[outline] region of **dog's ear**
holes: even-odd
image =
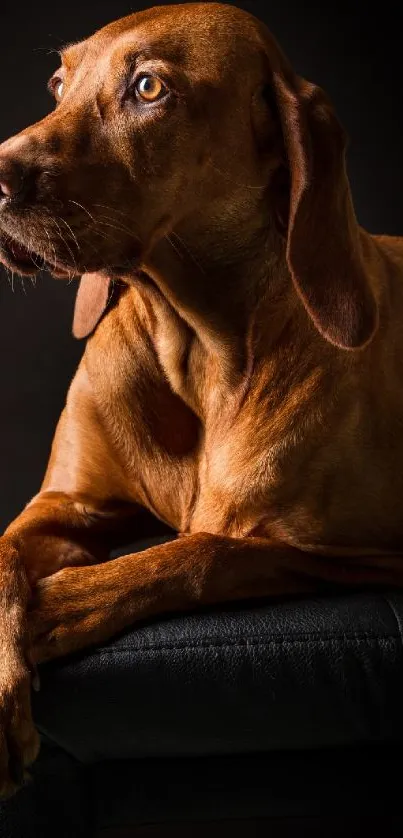
[[[76,298],[73,323],[73,336],[79,339],[86,338],[93,332],[104,313],[107,307],[110,296],[110,291],[111,281],[107,276],[97,273],[85,273],[81,279]]]
[[[353,349],[367,345],[376,330],[378,322],[377,306],[364,265],[362,245],[363,237],[355,217],[345,163],[346,136],[325,93],[319,88],[297,77],[293,73],[272,68],[272,88],[281,125],[286,155],[288,159],[290,186],[287,240],[287,261],[295,287],[307,311],[320,333],[330,342],[341,348]]]

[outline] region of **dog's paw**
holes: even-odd
[[[31,711],[31,672],[22,654],[11,642],[7,642],[3,635],[0,640],[0,798],[9,797],[22,785],[27,776],[26,769],[35,759],[39,750],[39,737],[32,720]],[[2,628],[0,620],[0,634]]]

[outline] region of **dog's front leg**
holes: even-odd
[[[267,540],[253,539],[235,539],[201,533],[180,538],[148,549],[142,552],[123,556],[104,564],[77,568],[68,568],[38,582],[29,615],[33,654],[37,664],[106,640],[128,626],[156,615],[193,609],[205,605],[254,596],[300,593],[315,590],[315,585],[309,577],[286,577],[292,556],[296,566],[298,551],[271,548]]]
[[[137,622],[159,615],[190,610],[207,605],[258,597],[291,597],[333,590],[337,588],[359,588],[403,585],[403,569],[401,556],[366,556],[341,558],[307,554],[291,547],[260,538],[237,539],[203,533],[183,537],[138,553],[126,555],[105,564],[65,569],[39,582],[36,588],[29,617],[33,654],[37,663],[74,652],[90,645],[106,641],[118,632]]]
[[[21,784],[26,767],[34,760],[39,748],[39,738],[32,722],[30,700],[32,677],[35,685],[35,667],[30,648],[26,614],[31,598],[33,587],[38,580],[58,571],[61,567],[103,561],[108,557],[108,548],[113,540],[113,532],[118,528],[124,529],[125,522],[134,517],[141,518],[138,507],[122,504],[120,509],[96,508],[96,503],[85,503],[82,497],[43,491],[12,524],[0,540],[0,797],[9,795]]]
[[[194,534],[95,566],[68,568],[38,583],[29,617],[35,661],[41,662],[73,652],[93,644],[102,642],[134,623],[159,615],[189,610],[206,605],[256,597],[284,597],[311,594],[338,586],[362,587],[376,585],[402,584],[401,559],[361,558],[344,560],[306,554],[287,546],[256,538],[236,539],[206,534]]]

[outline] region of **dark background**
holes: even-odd
[[[402,94],[403,75],[398,3],[365,4],[349,3],[346,10],[332,4],[315,2],[310,5],[300,0],[237,3],[265,20],[300,74],[323,86],[331,96],[350,136],[349,167],[358,220],[372,232],[403,233]],[[44,277],[38,278],[35,289],[29,280],[16,279],[13,290],[0,268],[0,528],[4,527],[39,488],[44,471],[54,428],[83,345],[73,340],[70,333],[75,287]],[[42,117],[52,106],[45,83],[59,62],[54,52],[64,43],[84,37],[111,20],[156,3],[129,4],[120,0],[65,0],[61,3],[39,0],[29,3],[1,0],[0,15],[0,141]]]

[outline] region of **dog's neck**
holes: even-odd
[[[174,232],[160,239],[145,262],[145,270],[171,306],[198,338],[206,349],[218,355],[231,382],[250,365],[250,342],[264,342],[266,350],[290,317],[296,302],[286,263],[284,241],[269,218],[263,220],[251,231],[246,220],[235,218],[232,228],[228,222],[220,225],[220,217],[212,214],[204,225],[189,223],[178,225]]]
[[[199,224],[197,238],[183,225],[167,238],[161,238],[143,266],[145,276],[144,293],[148,293],[154,313],[155,332],[154,341],[161,364],[172,387],[201,418],[205,414],[212,381],[217,395],[216,404],[231,405],[230,414],[239,409],[248,391],[254,371],[263,359],[272,358],[272,347],[277,355],[292,342],[292,353],[299,352],[295,345],[307,331],[299,327],[300,318],[306,316],[294,290],[286,262],[284,240],[273,225],[261,226],[248,236],[245,227],[238,227],[237,235],[231,235],[228,227],[218,233],[217,220],[211,219],[203,230]],[[206,392],[202,382],[211,382]]]

